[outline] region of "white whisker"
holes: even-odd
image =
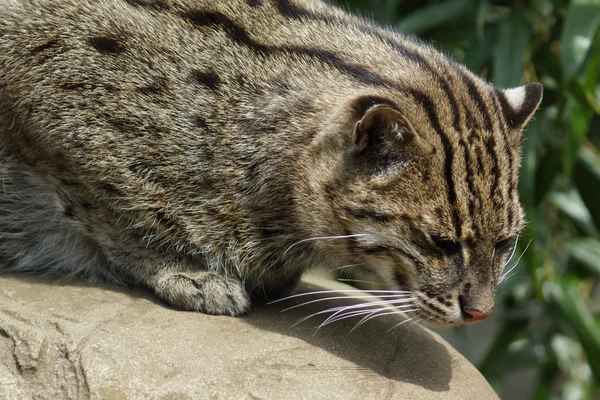
[[[367,322],[372,319],[389,315],[405,315],[418,310],[416,308],[405,310],[398,311],[380,312],[387,309],[383,308],[375,312],[374,312],[366,316],[362,319],[351,329],[349,333],[352,332],[363,324]]]
[[[328,313],[333,313],[329,318],[334,317],[339,314],[343,312],[352,310],[360,308],[368,307],[374,305],[378,305],[374,302],[369,302],[365,303],[361,303],[357,305],[347,305],[334,307],[316,312],[306,317],[304,317],[291,326],[295,326],[315,316]],[[414,299],[402,299],[400,300],[393,300],[395,301],[388,300],[389,304],[395,304],[406,303],[414,301]],[[381,303],[380,301],[376,303]]]
[[[414,316],[399,323],[395,325],[386,332],[389,332],[398,327],[410,321],[414,320],[418,318],[417,316]]]
[[[518,236],[514,246],[510,256],[505,264],[505,266],[509,264],[516,251],[518,247],[518,242],[519,238]]]
[[[380,290],[358,289],[345,289],[343,290],[328,290],[308,292],[301,293],[289,296],[266,303],[268,304],[272,304],[286,300],[292,299],[298,297],[318,294],[339,293],[354,293],[358,292],[367,293],[399,294],[409,294],[413,292],[409,291],[387,290]]]
[[[289,246],[284,252],[281,258],[285,258],[286,254],[295,246],[302,243],[310,241],[321,240],[333,240],[350,238],[368,236],[367,234],[348,234],[350,235],[330,236],[314,237],[303,239]]]
[[[377,317],[382,316],[394,314],[398,313],[398,311],[394,311],[382,312],[390,309],[387,307],[383,307],[379,309],[366,316],[362,319],[351,329],[350,333],[369,320]],[[410,312],[410,310],[404,310],[399,314],[404,314]]]
[[[341,311],[345,310],[348,306],[337,306],[339,307],[335,307],[320,311],[314,313],[308,316],[302,318],[292,325],[292,327],[297,325],[315,316],[328,313],[333,313],[337,311]]]
[[[377,306],[384,305],[386,306],[396,304],[409,303],[408,305],[412,306],[414,299],[403,299],[399,300],[388,300],[377,302],[369,302],[356,305],[346,306],[341,309],[336,311],[325,320],[324,323],[331,319],[334,319],[338,315],[346,311],[351,310],[373,306]],[[399,308],[404,308],[401,306],[395,306],[394,308],[398,309]]]
[[[415,315],[413,318],[412,322],[408,325],[409,327],[414,325],[418,323],[421,319],[418,315]]]
[[[328,270],[328,272],[331,272],[344,269],[353,267],[360,266],[360,264],[348,264],[350,265],[346,265],[335,268]]]
[[[524,250],[514,264],[508,271],[501,275],[500,279],[499,280],[499,284],[503,282],[506,278],[519,264],[519,262],[527,250],[530,245],[532,240],[530,240]]]
[[[387,306],[383,308],[377,309],[361,319],[349,332],[349,334],[351,333],[360,326],[364,323],[370,319],[374,318],[379,315],[380,316],[382,315],[382,311],[387,310]],[[383,313],[384,315],[389,313]]]
[[[374,296],[365,295],[367,296],[336,296],[321,298],[313,300],[292,306],[282,310],[281,312],[283,312],[306,305],[324,301],[332,300],[349,299],[367,299],[390,298],[395,298],[404,300],[409,299],[403,296],[409,296],[406,294],[402,294],[400,295],[396,295]],[[360,303],[363,304],[371,304],[370,302],[368,303]]]
[[[335,318],[327,321],[322,322],[317,329],[319,329],[325,326],[341,320],[366,314],[368,314],[367,317],[375,312],[377,312],[371,309],[365,310],[355,311],[339,315]],[[408,313],[417,310],[415,309],[405,310],[385,313],[382,315],[392,315],[390,314],[404,315]],[[349,333],[353,331],[357,327],[355,326]],[[414,305],[408,305],[405,307],[411,307]],[[397,307],[400,309],[403,307]]]
[[[342,314],[333,319],[324,321],[319,325],[317,329],[318,329],[334,322],[353,317],[361,315],[368,314],[369,314],[373,312],[372,308],[367,310],[357,310]]]
[[[505,281],[511,280],[509,279],[511,278],[517,274],[517,271],[508,276],[504,278],[504,282]]]
[[[327,318],[322,324],[323,325],[334,322],[340,318],[346,315],[353,313],[361,313],[365,312],[372,313],[380,311],[384,311],[395,310],[392,312],[399,312],[399,311],[409,307],[414,307],[414,303],[407,304],[391,307],[377,307],[376,309],[362,310],[353,309],[347,312],[345,312],[349,309],[340,310]]]

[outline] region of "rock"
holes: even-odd
[[[354,304],[351,298],[316,302],[282,312],[285,308],[324,296],[304,296],[268,305],[257,305],[249,315],[241,318],[224,317],[177,311],[164,306],[147,291],[140,288],[129,289],[113,285],[98,285],[15,274],[0,276],[0,399],[234,399],[498,399],[491,387],[474,367],[436,334],[410,321],[388,332],[390,328],[404,320],[395,315],[374,319],[349,332],[360,319],[349,318],[315,330],[327,314],[323,313],[296,325],[298,319],[331,307]],[[317,278],[301,283],[300,291],[352,289],[345,285]]]

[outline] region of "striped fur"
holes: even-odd
[[[489,311],[504,263],[524,223],[517,193],[521,132],[541,101],[541,85],[531,84],[508,91],[497,89],[417,39],[400,35],[316,0],[0,0],[0,165],[5,181],[22,182],[9,187],[1,204],[13,204],[21,196],[28,205],[7,207],[0,217],[0,268],[84,275],[144,284],[175,307],[217,314],[245,313],[254,295],[276,295],[290,289],[305,269],[314,264],[358,264],[360,269],[376,272],[393,288],[410,289],[418,299],[419,317],[440,324],[464,323],[462,309]],[[32,193],[44,193],[47,210],[30,214],[29,207],[40,206]],[[15,240],[9,232],[26,232],[30,240]],[[71,244],[58,256],[55,246],[68,240]],[[337,240],[305,240],[309,238],[346,236]],[[56,241],[38,241],[50,234]]]

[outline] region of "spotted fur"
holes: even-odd
[[[542,85],[530,84],[507,91],[497,89],[429,46],[315,0],[0,0],[0,164],[4,185],[0,197],[0,257],[2,269],[45,271],[144,284],[176,308],[236,316],[248,310],[253,295],[273,296],[289,290],[308,266],[357,264],[360,269],[376,272],[392,289],[409,289],[418,300],[418,315],[440,324],[463,323],[466,310],[491,311],[496,285],[524,220],[517,193],[521,132],[541,101]],[[306,240],[319,237],[339,237],[335,240]]]

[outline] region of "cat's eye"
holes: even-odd
[[[446,254],[451,256],[459,254],[462,250],[462,247],[460,243],[440,236],[431,236],[431,239],[437,247],[441,250]]]
[[[495,245],[496,249],[499,251],[507,250],[510,247],[515,243],[516,237],[510,237],[505,239],[497,241]]]

